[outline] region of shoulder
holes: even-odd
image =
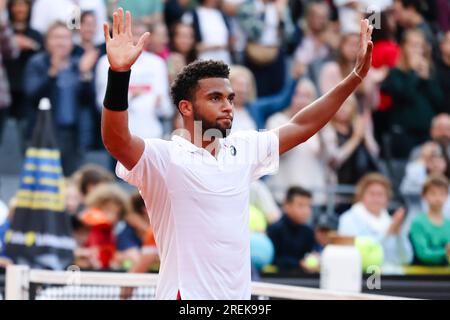
[[[340,217],[339,220],[339,225],[346,225],[355,223],[357,219],[357,215],[356,214],[352,206],[352,208],[351,208],[343,213]]]
[[[276,233],[280,231],[284,228],[285,224],[283,217],[281,217],[278,221],[268,226],[267,231],[270,234]]]
[[[232,134],[228,137],[226,139],[230,141],[239,141],[252,142],[259,139],[269,137],[277,137],[277,135],[271,130],[264,131],[246,130],[242,130],[244,131],[239,131]]]

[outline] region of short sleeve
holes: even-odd
[[[155,175],[161,176],[165,176],[166,167],[169,160],[170,154],[169,146],[170,142],[159,139],[147,139],[145,142],[145,148],[143,153],[137,164],[136,164],[132,170],[128,170],[119,162],[117,163],[116,170],[116,174],[118,177],[139,189],[143,189],[143,186],[150,183]]]
[[[267,131],[265,132],[255,132],[255,134],[251,135],[250,144],[256,147],[255,158],[252,175],[252,180],[254,181],[266,175],[274,174],[278,171],[279,165],[279,139],[277,135],[272,131]]]

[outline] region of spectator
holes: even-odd
[[[48,31],[50,26],[57,22],[61,22],[76,29],[78,29],[80,14],[83,11],[95,11],[96,21],[103,23],[107,20],[106,6],[103,0],[35,0],[33,6],[33,11],[31,17],[31,27],[42,34],[46,34]],[[95,44],[100,44],[104,42],[104,35],[103,30],[100,25],[98,25],[95,34]]]
[[[424,184],[429,175],[444,175],[447,169],[447,165],[441,149],[437,143],[430,141],[421,146],[420,153],[418,157],[407,164],[406,171],[400,187],[402,194],[407,195],[420,195]]]
[[[147,46],[148,51],[157,55],[163,59],[167,60],[170,54],[169,47],[169,39],[167,27],[164,23],[158,23],[151,25],[149,30],[151,34],[151,36],[148,47]]]
[[[55,131],[61,153],[63,170],[66,176],[72,174],[78,167],[81,160],[78,126],[78,122],[82,97],[91,96],[93,89],[89,82],[81,78],[78,59],[71,55],[73,48],[72,33],[64,23],[57,22],[50,27],[45,39],[46,51],[33,56],[26,67],[24,89],[33,106],[37,106],[40,100],[45,97],[50,99],[51,103]]]
[[[83,246],[86,241],[90,231],[89,227],[84,224],[81,220],[81,214],[86,208],[86,199],[90,193],[101,184],[110,183],[114,182],[114,176],[102,167],[90,164],[91,165],[86,165],[76,171],[68,181],[66,192],[66,210],[72,214],[71,219],[74,237],[76,240],[79,246]],[[72,189],[75,184],[76,190]]]
[[[73,174],[73,180],[77,183],[79,191],[82,197],[82,202],[84,202],[88,195],[98,186],[104,183],[112,183],[114,180],[114,175],[102,167],[92,164],[82,166],[78,171]]]
[[[237,16],[240,8],[247,0],[224,0],[222,3],[222,10],[226,15],[230,17],[231,28],[233,31],[233,45],[232,49],[233,57],[233,62],[237,64],[244,64],[245,48],[247,43],[247,39],[246,35],[239,22],[238,16]]]
[[[315,220],[314,225],[314,229],[316,244],[314,251],[320,254],[326,246],[332,242],[332,236],[336,235],[338,224],[338,218],[333,214],[322,213],[324,214],[319,214]]]
[[[326,60],[330,54],[330,45],[328,44],[330,19],[330,10],[328,4],[324,1],[320,1],[316,2],[311,2],[306,9],[305,25],[304,32],[305,34],[295,52],[295,63],[299,64],[301,69],[305,69],[314,62]]]
[[[336,59],[325,64],[320,72],[318,85],[321,93],[324,94],[333,88],[348,74],[353,70],[356,61],[359,44],[359,35],[356,33],[343,34],[338,50]]]
[[[148,52],[143,52],[135,63],[130,81],[129,96],[129,118],[130,130],[133,134],[143,138],[161,138],[164,133],[162,124],[159,118],[163,118],[168,119],[173,116],[174,109],[169,97],[169,80],[167,67],[163,59],[152,53]],[[100,60],[97,67],[96,78],[96,85],[97,103],[99,107],[103,105],[103,99],[106,91],[107,81],[107,75],[109,68],[109,64],[106,54]],[[141,35],[147,31],[146,25],[140,22],[136,22],[134,29],[134,35],[136,44]]]
[[[337,7],[338,13],[339,22],[342,33],[351,33],[358,32],[360,24],[360,21],[363,17],[363,6],[360,0],[333,0],[334,5]]]
[[[445,114],[440,114],[433,119],[431,127],[431,135],[432,141],[435,141],[439,145],[446,163],[447,168],[445,174],[450,179],[450,115],[443,113]]]
[[[144,23],[147,27],[153,24],[163,22],[164,0],[139,1],[133,0],[107,0],[109,12],[113,12],[121,7],[126,11],[130,11],[134,19],[138,19],[140,23]]]
[[[138,192],[132,195],[131,200],[132,211],[126,218],[128,231],[125,231],[121,234],[119,234],[118,239],[119,248],[125,244],[133,250],[139,249],[136,262],[135,260],[128,269],[128,272],[133,273],[144,273],[150,270],[150,268],[159,262],[159,257],[153,232],[149,222],[148,214],[143,200]],[[121,289],[121,299],[128,299],[132,296],[133,288],[125,287]],[[125,243],[119,243],[126,239]]]
[[[436,66],[437,78],[439,82],[441,88],[444,95],[443,103],[439,111],[450,114],[450,30],[445,33],[440,42],[440,47],[441,57]]]
[[[279,221],[268,228],[268,234],[275,247],[275,258],[274,263],[279,269],[284,270],[300,269],[305,256],[312,251],[315,245],[314,231],[307,224],[311,217],[311,193],[300,187],[292,187],[287,191],[286,199],[283,206],[284,214]]]
[[[231,64],[230,46],[232,37],[229,19],[220,10],[220,0],[200,0],[197,8],[183,15],[182,21],[193,26],[194,31],[197,44],[197,50],[199,59],[204,60],[212,59],[215,60],[221,60],[227,64]]]
[[[192,1],[188,0],[167,0],[165,1],[164,10],[164,20],[169,29],[171,29],[175,23],[179,22],[181,19],[183,15],[189,8]]]
[[[11,102],[10,92],[8,80],[6,75],[6,71],[3,65],[3,60],[6,58],[16,58],[19,53],[16,43],[14,39],[12,30],[9,28],[8,23],[7,16],[5,10],[6,0],[0,0],[0,144],[2,140],[3,129],[7,116],[7,112]]]
[[[27,134],[26,129],[30,111],[27,104],[23,87],[25,67],[29,59],[36,53],[42,49],[43,40],[39,32],[31,28],[29,23],[31,14],[32,4],[30,0],[12,0],[8,2],[8,12],[11,22],[12,29],[13,29],[17,45],[20,50],[20,55],[14,59],[5,59],[5,65],[7,70],[11,93],[11,101],[10,116],[16,120],[20,139],[21,149],[25,151],[25,142]]]
[[[282,90],[285,83],[286,75],[286,56],[284,50],[284,45],[291,40],[295,30],[291,18],[290,12],[286,0],[257,0],[253,1],[247,0],[240,8],[238,14],[240,24],[246,35],[247,39],[247,43],[245,59],[245,64],[253,73],[257,82],[257,91],[259,97],[273,95]]]
[[[422,32],[417,30],[409,30],[405,33],[401,44],[402,52],[401,57],[396,68],[391,69],[387,78],[381,85],[381,89],[388,94],[392,96],[393,102],[393,107],[389,109],[390,125],[391,125],[392,153],[395,158],[407,158],[413,148],[427,140],[431,121],[433,117],[439,110],[442,99],[442,93],[433,73],[429,51],[424,37]]]
[[[78,123],[79,138],[80,146],[83,151],[87,151],[98,148],[102,145],[100,137],[100,114],[96,106],[94,72],[100,56],[106,54],[106,47],[104,43],[95,46],[94,38],[97,27],[96,17],[93,11],[86,11],[81,14],[80,23],[80,45],[76,45],[74,49],[73,54],[80,59],[79,64],[79,69],[82,79],[87,82],[92,88],[90,96],[83,96],[80,100],[80,111]]]
[[[104,184],[95,189],[86,199],[86,203],[87,209],[81,214],[81,221],[90,228],[87,239],[82,248],[78,248],[76,255],[78,258],[87,259],[93,269],[105,269],[112,268],[119,269],[122,262],[125,258],[124,255],[116,256],[117,244],[114,232],[117,223],[126,216],[130,209],[127,194],[116,185],[112,184]]]
[[[406,235],[403,234],[401,229],[405,214],[405,208],[398,208],[391,218],[387,210],[387,206],[392,192],[389,180],[376,172],[365,176],[358,182],[354,206],[340,217],[338,231],[339,235],[357,237],[363,236],[372,238],[383,246],[384,254],[384,263],[389,264],[402,265],[411,263],[412,258],[412,250]]]
[[[325,150],[320,132],[307,141],[285,154],[280,159],[280,167],[278,173],[269,178],[269,185],[277,200],[281,202],[281,193],[285,194],[287,190],[290,186],[297,185],[313,191],[313,205],[324,205],[326,200],[325,187],[326,189],[326,173]],[[270,130],[283,126],[298,112],[318,98],[314,84],[308,78],[303,78],[298,83],[293,97],[288,108],[271,116],[267,122],[267,128]]]
[[[322,136],[326,147],[328,164],[331,170],[331,182],[341,185],[354,185],[368,172],[376,170],[379,152],[379,148],[374,138],[370,112],[366,109],[363,114],[357,114],[357,104],[356,100],[353,96],[346,100],[341,108],[334,117],[330,123],[322,130]]]
[[[72,217],[74,217],[78,212],[78,211],[82,204],[82,197],[78,187],[77,182],[73,179],[68,178],[65,182],[65,211]]]
[[[377,102],[373,105],[375,111],[373,114],[375,135],[378,141],[382,141],[382,135],[389,131],[388,109],[392,107],[392,97],[381,90],[381,84],[387,77],[390,69],[394,68],[397,64],[400,57],[401,50],[395,39],[396,28],[396,24],[392,10],[380,12],[379,21],[381,28],[374,28],[372,36],[372,40],[374,44],[373,51],[372,69],[370,71],[367,78],[374,82]]]
[[[427,203],[429,208],[427,212],[417,216],[412,223],[410,233],[411,241],[414,249],[415,263],[426,265],[447,265],[450,261],[450,220],[444,217],[443,212],[443,206],[448,197],[448,179],[443,176],[433,176],[428,179],[423,188],[422,196]]]
[[[437,144],[440,148],[443,156],[447,165],[447,169],[445,174],[450,178],[450,115],[445,113],[441,113],[433,118],[430,131],[431,141]],[[414,161],[419,158],[419,156],[423,148],[423,144],[413,149],[411,153],[409,158],[410,162]],[[418,194],[421,194],[421,189],[418,189]]]
[[[248,108],[246,107],[248,102],[255,101],[257,95],[256,90],[256,84],[255,79],[250,70],[243,66],[234,65],[230,69],[230,82],[235,94],[233,114],[234,119],[233,122],[232,132],[247,130],[257,130],[257,125]]]
[[[182,23],[183,22],[176,22],[171,29],[170,40],[170,55],[167,62],[168,66],[169,75],[170,83],[174,80],[177,74],[181,71],[183,67],[197,59],[197,54],[195,46],[195,38],[194,31],[191,25]]]
[[[293,75],[296,79],[290,78],[284,88],[278,94],[257,99],[255,79],[250,70],[243,66],[235,65],[231,67],[230,78],[231,84],[236,94],[234,101],[234,108],[238,113],[236,120],[234,121],[232,131],[241,128],[253,128],[255,123],[257,130],[265,129],[266,120],[273,114],[286,108],[289,104],[297,83],[298,74]],[[247,119],[249,114],[253,120]]]
[[[331,90],[353,70],[356,60],[359,47],[359,34],[355,33],[347,33],[342,35],[341,41],[337,51],[337,55],[335,59],[325,63],[319,73],[318,82],[319,90],[321,94],[325,94]],[[361,109],[367,109],[371,110],[374,106],[376,97],[376,89],[373,77],[369,76],[363,82],[357,90],[355,95],[357,99],[358,105]]]
[[[426,41],[430,44],[431,48],[435,49],[436,43],[436,39],[432,30],[430,26],[427,22],[423,15],[422,8],[423,10],[423,0],[394,0],[394,12],[395,18],[398,24],[406,30],[411,29],[417,29],[421,31],[425,37]]]

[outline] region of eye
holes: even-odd
[[[218,102],[220,99],[221,98],[217,96],[213,96],[211,99],[211,101],[216,102]]]

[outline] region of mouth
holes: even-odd
[[[225,116],[227,117],[223,117],[217,118],[218,121],[223,120],[227,120],[232,122],[233,120],[233,118],[229,116]]]

